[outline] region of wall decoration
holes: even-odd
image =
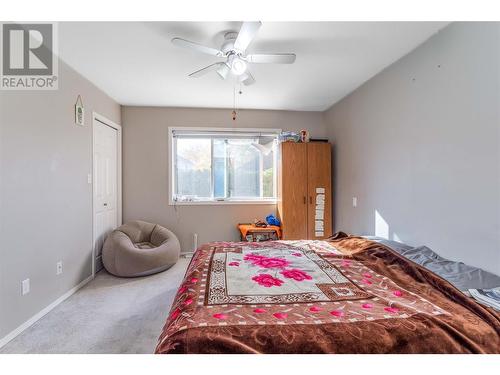
[[[325,200],[325,188],[317,187],[316,190],[316,197],[315,201],[316,205],[315,212],[315,237],[324,237],[324,222]]]
[[[75,104],[75,124],[80,126],[84,126],[84,109],[83,102],[80,95],[78,95],[77,100]]]

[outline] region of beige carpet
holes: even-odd
[[[117,278],[104,271],[99,272],[93,280],[1,349],[0,353],[153,353],[159,335],[167,316],[174,297],[190,260],[182,257],[178,263],[168,270],[152,276],[137,278]]]

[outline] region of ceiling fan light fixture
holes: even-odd
[[[246,71],[247,67],[247,66],[246,62],[238,57],[233,57],[231,63],[231,69],[232,73],[238,76],[243,74]]]

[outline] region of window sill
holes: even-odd
[[[277,199],[271,199],[269,200],[235,200],[213,201],[176,201],[170,200],[168,205],[175,206],[186,206],[209,205],[277,205]]]

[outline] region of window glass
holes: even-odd
[[[214,139],[213,143],[214,145],[213,152],[214,182],[214,198],[222,198],[226,197],[226,191],[227,187],[226,180],[226,143],[224,139]]]
[[[274,150],[267,155],[263,155],[263,197],[268,198],[274,198]]]
[[[228,164],[227,168],[228,174],[228,198],[242,197],[255,198],[260,197],[260,175],[261,167],[260,169],[261,152],[251,144],[257,141],[249,139],[237,140],[231,139],[227,141],[227,152]]]
[[[275,176],[276,160],[272,142],[277,138],[273,135],[259,136],[231,134],[219,135],[213,132],[205,135],[203,130],[199,133],[181,134],[172,137],[172,144],[174,148],[174,163],[172,167],[173,190],[172,197],[174,201],[187,201],[252,200],[275,199]]]
[[[177,195],[199,197],[211,197],[211,139],[205,139],[178,138],[176,146],[176,169]]]

